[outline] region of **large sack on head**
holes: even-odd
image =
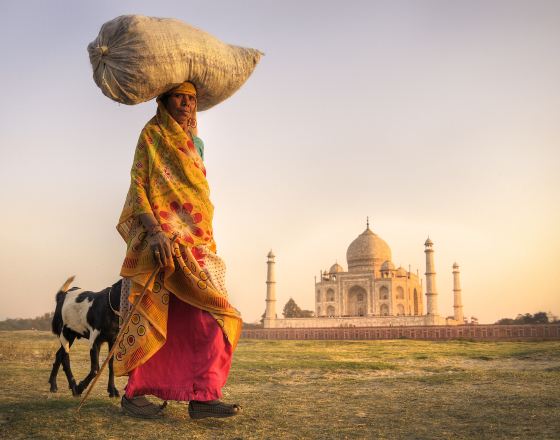
[[[258,50],[229,45],[222,42],[216,38],[179,20],[148,17],[139,15],[122,15],[108,22],[103,25],[97,38],[87,46],[96,83],[107,97],[124,104],[136,104],[150,100],[185,81],[193,82],[197,90],[198,110],[205,110],[228,98],[239,89],[251,74],[262,55]]]

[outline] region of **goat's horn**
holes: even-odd
[[[66,292],[68,289],[71,283],[74,281],[75,277],[76,276],[70,276],[60,288],[59,291],[64,292]]]

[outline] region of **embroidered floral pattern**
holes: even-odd
[[[204,234],[203,230],[196,225],[202,221],[203,217],[202,214],[198,212],[193,212],[193,205],[189,203],[183,203],[181,206],[178,201],[173,201],[170,205],[170,211],[162,210],[158,212],[159,216],[162,220],[161,223],[162,229],[166,232],[173,234],[177,233],[184,242],[194,244],[193,236],[198,237],[202,237]]]

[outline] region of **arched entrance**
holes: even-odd
[[[367,291],[366,293],[365,289],[359,286],[354,286],[349,289],[347,297],[347,303],[346,314],[350,316],[365,316]]]
[[[380,312],[381,316],[388,316],[389,314],[389,308],[387,304],[382,304],[380,308]]]
[[[382,286],[379,290],[379,299],[382,300],[388,300],[389,298],[389,291],[387,287],[386,286]]]

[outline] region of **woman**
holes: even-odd
[[[240,411],[240,406],[221,403],[221,390],[227,379],[233,353],[241,331],[241,319],[238,311],[229,304],[224,284],[225,265],[217,255],[212,230],[213,206],[209,198],[209,190],[203,160],[204,145],[197,135],[196,110],[196,89],[191,83],[185,82],[157,99],[158,113],[145,126],[140,136],[131,173],[131,184],[117,228],[127,243],[127,252],[120,274],[125,278],[122,311],[136,300],[147,285],[147,293],[139,303],[115,355],[115,370],[118,375],[130,375],[121,404],[124,412],[132,416],[150,418],[161,417],[164,406],[153,405],[145,397],[148,393],[165,400],[189,401],[189,415],[193,418],[234,416]],[[153,282],[149,280],[156,267],[162,268]]]

